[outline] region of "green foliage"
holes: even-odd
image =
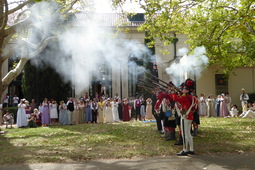
[[[248,103],[254,103],[255,101],[255,93],[248,93],[249,98]]]
[[[216,65],[220,68],[224,67],[226,75],[239,66],[251,66],[255,64],[255,51],[254,47],[255,43],[255,22],[254,18],[255,14],[255,2],[250,0],[249,1],[229,0],[216,0],[183,1],[175,0],[170,1],[160,0],[148,0],[143,2],[146,4],[141,6],[145,11],[146,21],[138,30],[147,32],[147,38],[151,39],[158,38],[166,46],[173,43],[174,33],[179,34],[186,34],[189,39],[186,43],[190,45],[191,50],[195,49],[198,46],[205,46],[207,50],[207,55],[210,60],[210,64]],[[152,41],[149,45],[156,42]]]

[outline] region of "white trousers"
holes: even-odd
[[[182,117],[181,120],[181,128],[183,140],[183,151],[194,151],[193,142],[193,138],[191,134],[191,130],[192,120],[188,120],[188,119]]]
[[[68,109],[68,124],[72,124],[74,121],[74,112],[73,111],[69,111]]]
[[[255,112],[251,110],[249,110],[245,112],[244,115],[241,116],[244,118],[255,118]]]

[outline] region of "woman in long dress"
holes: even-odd
[[[79,107],[80,101],[79,101],[76,99],[74,99],[74,124],[79,124]]]
[[[31,106],[29,105],[29,101],[27,100],[25,100],[25,104],[26,104],[25,108],[26,118],[28,119],[30,116],[31,110]]]
[[[23,99],[21,99],[19,104],[18,104],[17,119],[17,127],[26,127],[28,124],[25,110],[26,104],[25,105],[25,100]]]
[[[228,99],[226,99],[224,94],[221,95],[220,110],[220,117],[225,117],[229,116],[229,109],[228,111],[226,100]]]
[[[59,123],[62,125],[67,125],[68,123],[68,118],[67,107],[64,101],[61,101],[59,107]]]
[[[221,99],[221,95],[218,95],[215,101],[215,108],[216,116],[219,117],[220,115],[220,107]]]
[[[92,109],[91,108],[92,100],[87,99],[86,102],[87,100],[86,105],[85,121],[87,123],[92,122]]]
[[[202,92],[200,95],[199,102],[199,115],[202,116],[207,116],[207,109],[206,106],[207,108],[206,103],[205,96]]]
[[[58,117],[57,104],[55,100],[54,100],[50,103],[49,107],[50,105],[50,115],[51,123],[54,124],[57,122]]]
[[[129,104],[127,99],[124,99],[123,106],[122,104],[123,108],[123,121],[130,121],[130,117],[129,110],[130,104]]]
[[[98,103],[98,121],[99,123],[103,123],[104,121],[104,109],[105,103],[103,102],[103,98],[100,98],[100,101]]]
[[[141,102],[140,112],[141,116],[141,120],[145,121],[146,111],[145,112],[146,102],[142,97]]]
[[[85,109],[85,105],[83,100],[80,100],[80,102],[78,106],[78,123],[82,124],[83,122],[84,124],[84,117]]]
[[[119,118],[120,120],[124,119],[122,118],[123,114],[122,112],[123,110],[122,105],[122,101],[120,97],[118,100],[118,110]]]
[[[215,110],[214,103],[214,99],[211,93],[207,98],[206,100],[207,110],[207,116],[209,117],[213,116],[211,117],[216,117],[217,116]]]
[[[112,107],[111,100],[109,99],[107,99],[107,101],[105,109],[105,122],[108,123],[112,123],[114,121],[113,118]]]
[[[146,101],[146,115],[145,119],[150,119],[148,120],[154,119],[154,117],[152,113],[152,99],[150,98],[149,97]]]
[[[50,116],[49,103],[47,98],[45,98],[42,104],[43,107],[42,112],[42,126],[45,127],[49,126],[50,124]]]
[[[118,107],[118,104],[115,99],[112,104],[112,108],[113,120],[115,122],[119,121]]]

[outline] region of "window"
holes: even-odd
[[[228,92],[228,81],[224,74],[217,74],[215,75],[215,79],[216,95],[217,95]]]

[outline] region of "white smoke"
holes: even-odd
[[[166,71],[168,75],[169,75],[171,80],[174,84],[178,85],[180,84],[177,84],[180,78],[181,77],[187,73],[197,74],[196,75],[197,80],[201,75],[202,72],[207,65],[209,61],[208,57],[204,54],[206,54],[206,50],[204,46],[200,47],[197,47],[195,48],[193,53],[189,55],[188,56],[188,52],[189,52],[187,48],[183,48],[178,51],[178,55],[183,56],[180,60],[181,61],[173,63],[168,67],[167,66]]]
[[[107,70],[112,72],[112,76],[115,72],[120,72],[123,66],[133,65],[134,62],[128,64],[128,59],[131,55],[137,59],[141,59],[145,53],[149,54],[150,52],[146,46],[138,42],[126,39],[124,35],[118,35],[118,39],[114,38],[115,31],[108,27],[103,27],[98,25],[98,19],[91,15],[84,14],[85,18],[79,18],[78,23],[72,23],[74,26],[62,32],[62,33],[58,38],[58,42],[48,44],[51,45],[36,59],[37,66],[41,66],[37,63],[46,63],[56,70],[66,82],[71,82],[76,91],[77,94],[83,92],[87,89],[92,81],[101,80],[107,76]],[[32,11],[30,17],[35,27],[31,28],[27,41],[37,44],[41,38],[45,36],[48,36],[61,27],[58,27],[57,17],[52,17],[56,10],[56,9],[52,3],[41,2],[36,4]],[[137,67],[137,74],[145,72],[143,67]],[[42,14],[40,11],[46,11]],[[127,71],[129,69],[123,68]]]

